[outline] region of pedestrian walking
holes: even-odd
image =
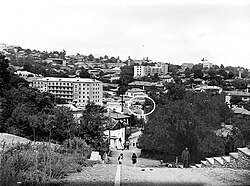
[[[128,149],[129,151],[129,148],[130,142],[128,141],[127,140],[124,144],[124,149]]]
[[[121,153],[118,157],[118,164],[122,164],[123,158],[123,153]]]
[[[190,154],[188,148],[186,147],[184,151],[183,149],[182,156],[183,162],[183,166],[184,168],[188,168],[189,166]]]
[[[135,153],[133,153],[132,156],[132,163],[134,166],[135,168],[137,161],[137,157]]]

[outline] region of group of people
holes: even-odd
[[[190,157],[190,153],[188,149],[189,148],[185,148],[183,151],[181,156],[182,156],[183,163],[183,167],[186,168],[190,167],[189,166]],[[136,153],[133,153],[131,158],[132,162],[132,163],[134,166],[135,168],[137,161],[137,157]],[[123,157],[123,153],[119,153],[121,154],[118,157],[118,164],[122,164],[124,156]]]
[[[132,163],[134,166],[135,168],[137,161],[137,155],[134,153],[133,153],[131,158],[132,162]],[[118,157],[118,164],[122,164],[124,156],[123,157],[123,153],[121,153]]]

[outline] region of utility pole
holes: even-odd
[[[123,86],[124,86],[123,75],[121,71],[121,93],[122,91],[121,96],[121,111],[123,114],[124,109],[123,111],[124,104],[123,95],[123,89],[124,91]]]

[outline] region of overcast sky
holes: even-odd
[[[227,0],[168,0],[91,0],[87,1],[81,0],[7,0],[1,2],[0,19],[1,17],[0,42],[9,45],[18,45],[24,48],[52,51],[60,51],[65,49],[68,54],[74,54],[79,53],[87,55],[92,54],[98,54],[119,57],[124,61],[129,56],[134,59],[141,59],[144,57],[148,57],[154,61],[161,61],[176,64],[180,64],[186,62],[199,63],[203,57],[207,59],[214,64],[221,64],[235,66],[241,66],[250,68],[250,1],[238,0],[233,1]]]

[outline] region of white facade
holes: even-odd
[[[47,63],[51,63],[53,65],[59,65],[66,66],[66,60],[58,58],[49,58],[45,60]]]
[[[129,141],[132,147],[136,147],[138,144],[138,140],[141,134],[142,134],[141,130],[133,133],[132,133],[130,137],[129,136]]]
[[[134,77],[142,77],[147,75],[146,72],[147,74],[146,66],[134,66]]]
[[[44,78],[36,79],[33,83],[33,87],[39,89],[40,91],[52,93],[53,94],[57,97],[59,97],[63,99],[67,102],[76,104],[76,106],[82,106],[84,107],[87,103],[89,101],[96,103],[94,104],[102,105],[103,95],[103,86],[102,82],[97,80],[86,78],[64,78],[50,77],[46,77]]]
[[[145,93],[146,91],[142,89],[138,88],[134,88],[127,90],[125,93],[125,95],[129,97],[144,96],[147,94]]]
[[[203,68],[208,68],[208,69],[212,67],[212,63],[207,61],[204,61],[203,64]]]
[[[154,66],[134,66],[134,77],[141,77],[146,76],[150,74],[151,75],[153,75],[157,73],[159,75],[164,75],[168,73],[168,64],[166,63],[159,63]]]
[[[110,147],[112,148],[123,149],[123,145],[125,141],[125,127],[115,130],[108,130],[104,131],[104,133],[110,140]]]

